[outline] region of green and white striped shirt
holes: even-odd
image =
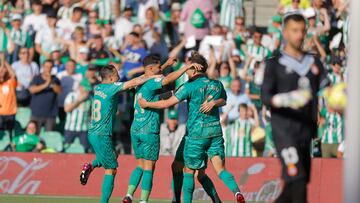
[[[20,29],[20,30],[11,29],[10,32],[10,37],[13,42],[17,45],[22,46],[27,46],[25,47],[29,48],[33,47],[33,44],[31,39],[28,33],[29,32],[25,32]]]
[[[249,44],[247,47],[247,51],[248,55],[252,56],[256,61],[263,61],[267,58],[271,56],[271,53],[269,49],[263,46],[262,45],[258,46],[254,44]]]
[[[332,85],[334,85],[338,83],[343,82],[343,81],[340,75],[337,75],[333,73],[330,73],[329,72],[328,77],[330,80]]]
[[[235,18],[239,16],[243,16],[243,0],[222,0],[220,16],[220,25],[225,26],[229,28],[229,30],[233,30],[235,27]]]
[[[112,17],[113,11],[113,1],[111,0],[99,0],[95,7],[98,11],[99,15],[99,19],[105,24],[109,24],[109,22],[113,16]]]
[[[89,99],[82,103],[72,111],[67,113],[66,117],[65,130],[70,131],[80,132],[87,131],[89,126],[89,121],[91,104],[91,100]],[[67,96],[65,100],[65,105],[71,104],[77,100],[79,96],[79,92],[72,92],[67,95]]]
[[[322,143],[331,144],[337,144],[341,143],[344,139],[344,118],[338,113],[334,113],[326,112],[325,119],[326,120],[325,125],[325,129],[322,138]]]
[[[226,147],[226,156],[245,157],[252,157],[252,148],[251,133],[254,126],[254,121],[249,119],[245,120],[239,119],[232,124],[227,127],[225,131]]]

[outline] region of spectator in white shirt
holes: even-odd
[[[122,44],[124,40],[124,37],[130,33],[132,31],[134,24],[131,20],[131,18],[133,14],[133,8],[130,6],[126,6],[124,10],[124,12],[123,16],[116,19],[115,24],[115,37],[118,41],[119,44]]]
[[[24,31],[35,32],[37,32],[43,28],[47,26],[46,15],[44,14],[42,14],[42,5],[40,0],[34,0],[32,4],[32,7],[33,13],[25,17],[22,27]]]
[[[58,21],[57,26],[60,30],[61,34],[60,37],[66,40],[70,40],[72,37],[73,32],[74,32],[76,27],[81,27],[85,28],[85,24],[82,21],[83,10],[81,7],[77,7],[73,9],[73,13],[71,19],[62,19]]]

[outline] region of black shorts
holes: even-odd
[[[278,156],[280,159],[282,167],[282,177],[286,184],[287,183],[292,182],[301,179],[306,179],[306,182],[309,182],[310,178],[311,160],[310,148],[311,142],[311,138],[305,139],[298,139],[291,136],[279,136],[273,135],[274,142]]]
[[[15,123],[15,115],[1,115],[0,118],[0,130],[10,130],[14,129]]]

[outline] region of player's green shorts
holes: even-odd
[[[102,166],[106,169],[115,169],[118,167],[117,156],[118,156],[115,150],[113,145],[111,136],[107,135],[99,135],[89,134],[88,139],[95,152],[96,156],[96,160],[101,163]]]
[[[202,169],[206,167],[207,159],[210,158],[210,159],[215,156],[220,156],[220,157],[223,161],[225,157],[224,148],[224,140],[222,136],[216,136],[218,137],[214,137],[203,139],[191,139],[190,137],[186,137],[185,139],[184,152],[184,160],[185,166],[191,169]]]
[[[131,137],[132,145],[135,155],[136,159],[140,159],[141,158],[146,160],[157,161],[159,157],[160,141],[160,136],[157,134],[150,134],[142,135],[134,133],[131,133]]]
[[[184,136],[181,141],[177,149],[175,156],[175,161],[181,162],[184,163],[184,149],[186,136]]]

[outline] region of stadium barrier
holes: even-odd
[[[90,154],[52,154],[0,152],[0,193],[5,194],[51,195],[58,196],[100,196],[103,176],[103,169],[96,169],[91,176],[86,186],[82,186],[79,181],[79,176],[81,169],[83,163],[94,159],[94,155]],[[273,200],[281,191],[282,184],[279,178],[280,174],[280,165],[277,159],[271,158],[228,158],[226,163],[228,170],[233,173],[241,189],[245,194],[246,199],[252,201],[267,202]],[[342,182],[343,160],[335,159],[313,159],[313,165],[311,177],[311,183],[309,187],[309,203],[338,203],[342,202]],[[172,157],[161,157],[156,167],[152,194],[150,198],[159,199],[171,199],[172,195],[171,188],[171,169]],[[126,155],[118,157],[119,166],[115,184],[113,196],[119,197],[125,194],[130,175],[136,164],[134,157]],[[216,175],[212,167],[209,167],[208,172],[209,177],[213,180],[215,185],[222,200],[234,200],[233,195],[220,180]],[[199,200],[209,200],[206,194],[197,182],[194,194],[194,199]],[[139,188],[134,197],[139,197]]]

